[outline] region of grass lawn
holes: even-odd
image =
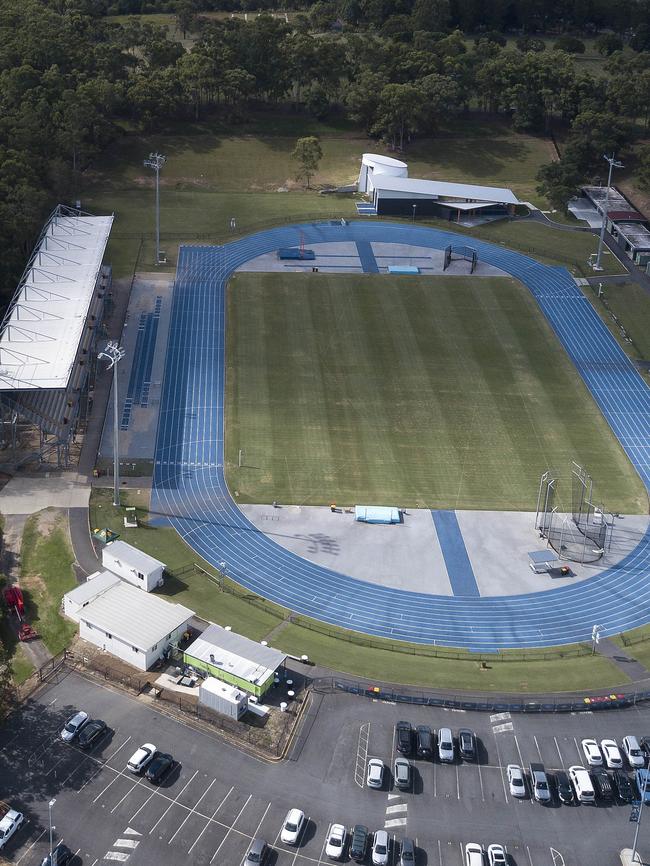
[[[490,661],[484,671],[477,660],[451,660],[442,658],[414,656],[398,652],[355,645],[294,625],[284,626],[274,642],[278,648],[293,655],[307,654],[317,664],[343,671],[352,671],[359,676],[390,682],[437,688],[493,691],[528,692],[568,691],[600,688],[623,684],[630,681],[614,664],[604,657],[588,655],[564,660],[555,659],[547,661]]]
[[[365,501],[414,507],[524,510],[534,509],[540,474],[550,467],[567,467],[572,459],[589,468],[600,494],[614,511],[637,512],[647,505],[644,489],[588,392],[528,292],[519,282],[504,278],[426,277],[402,278],[318,274],[237,274],[231,282],[228,297],[226,448],[227,478],[242,502],[352,503]],[[237,467],[239,448],[245,451],[245,466]]]
[[[59,612],[64,593],[77,586],[72,566],[74,559],[67,533],[64,514],[57,510],[47,509],[29,518],[24,529],[21,551],[21,585],[25,599],[27,618],[39,633],[50,652],[55,655],[66,647],[77,630],[75,624],[64,619]]]

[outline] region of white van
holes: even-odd
[[[595,793],[589,773],[583,766],[576,765],[569,768],[569,776],[575,791],[577,800],[582,803],[595,804]]]

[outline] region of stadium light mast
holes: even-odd
[[[117,376],[118,368],[118,362],[125,356],[125,350],[119,345],[117,341],[109,341],[104,350],[97,354],[98,359],[102,358],[108,361],[108,370],[113,370],[114,414],[113,447],[114,465],[114,491],[113,504],[116,508],[120,506],[119,455],[119,440],[118,397],[118,380]]]
[[[609,166],[606,194],[603,210],[602,222],[599,240],[596,260],[593,266],[593,270],[599,271],[603,269],[601,262],[602,252],[606,227],[611,181],[613,168],[624,168],[623,164],[619,161],[615,159],[614,155],[610,156],[604,155],[603,158],[608,162]]]
[[[144,160],[144,166],[155,170],[155,199],[156,221],[156,257],[155,264],[160,265],[160,215],[159,192],[159,182],[160,172],[166,161],[166,157],[158,152],[154,152],[149,154],[149,158]]]

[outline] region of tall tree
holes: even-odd
[[[316,172],[323,155],[321,145],[319,139],[315,136],[306,136],[298,139],[291,155],[294,160],[299,164],[296,173],[296,179],[301,180],[305,180],[307,188],[310,188],[310,180]]]

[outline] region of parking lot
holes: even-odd
[[[272,848],[272,862],[285,866],[325,862],[324,841],[331,822],[367,824],[371,831],[384,827],[396,841],[407,835],[416,840],[418,865],[462,866],[465,842],[502,843],[508,851],[511,866],[581,866],[586,853],[596,865],[615,862],[621,847],[630,846],[635,825],[628,822],[630,806],[541,806],[530,799],[512,799],[505,778],[505,765],[542,762],[549,771],[585,762],[579,742],[585,736],[622,738],[627,733],[642,735],[650,728],[650,712],[643,709],[564,716],[492,716],[386,704],[343,695],[324,695],[308,738],[292,758],[275,766],[242,754],[210,734],[202,733],[159,713],[154,706],[70,674],[45,689],[0,731],[0,780],[3,798],[25,813],[28,821],[2,852],[15,863],[38,865],[49,846],[48,804],[52,799],[53,840],[63,839],[86,866],[115,861],[131,865],[155,863],[241,864],[252,837],[263,836]],[[416,760],[412,789],[397,791],[389,774],[382,791],[365,787],[366,758],[380,757],[390,769],[394,756],[394,723],[402,717],[414,724],[474,728],[480,740],[479,760],[474,764]],[[58,735],[67,717],[79,707],[106,721],[111,730],[88,752],[62,742]],[[159,787],[125,769],[127,760],[143,741],[175,756],[178,765]],[[302,808],[309,819],[298,847],[284,846],[279,838],[284,817],[290,807]],[[399,847],[393,843],[390,864],[396,864]]]

